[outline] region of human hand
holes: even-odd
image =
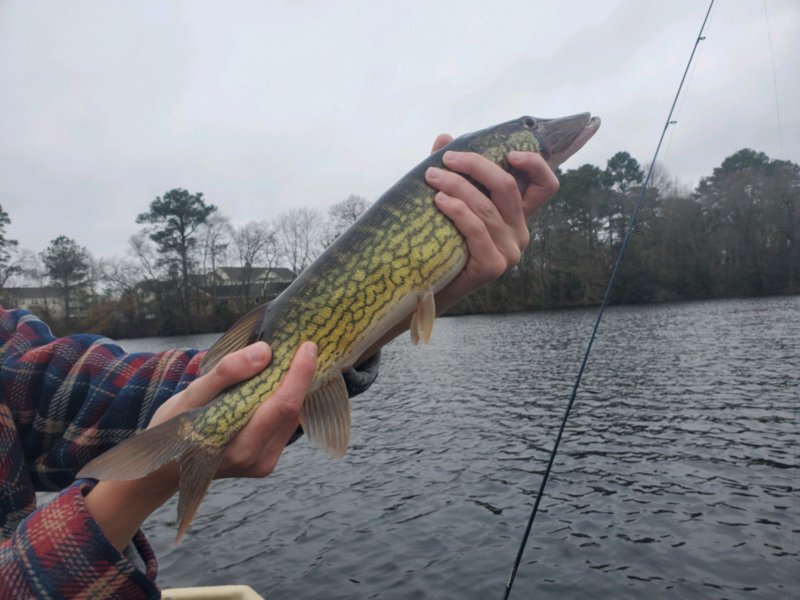
[[[215,478],[232,477],[265,477],[273,471],[282,452],[299,423],[298,413],[316,369],[316,345],[308,341],[298,349],[288,371],[277,390],[262,403],[249,421],[229,443]],[[178,490],[179,468],[175,462],[171,462],[142,478],[129,481],[101,481],[85,496],[85,505],[110,542],[120,551],[125,548],[147,517],[171,497]],[[255,375],[265,368],[271,359],[271,351],[266,343],[260,342],[226,356],[211,372],[194,381],[188,387],[165,402],[155,413],[148,428],[163,422],[180,413],[208,404],[224,390]]]
[[[437,316],[457,301],[500,276],[520,261],[522,253],[531,239],[526,222],[558,189],[559,181],[540,154],[528,152],[511,152],[508,156],[509,163],[528,178],[527,185],[522,195],[513,176],[481,155],[474,153],[446,153],[443,158],[447,170],[432,168],[426,172],[426,181],[439,191],[435,198],[438,208],[453,221],[466,240],[470,255],[464,269],[447,285],[434,296]],[[389,330],[367,350],[355,364],[359,363],[409,328],[411,319],[410,315]],[[443,134],[436,138],[432,152],[438,151],[452,140],[451,136]],[[469,176],[488,190],[491,197],[487,196],[463,176]]]
[[[215,479],[234,477],[265,477],[273,471],[280,455],[299,424],[298,413],[316,369],[316,345],[308,341],[298,349],[289,370],[276,391],[261,404],[247,424],[236,434],[227,447]],[[155,413],[149,425],[149,429],[181,413],[207,404],[228,388],[257,374],[267,366],[271,359],[271,350],[265,342],[258,342],[227,356],[211,371],[193,382],[187,388],[164,403]]]
[[[431,167],[426,173],[426,181],[439,191],[435,198],[437,206],[456,226],[466,239],[470,256],[462,272],[435,296],[438,314],[456,301],[497,278],[519,262],[523,251],[531,240],[526,221],[558,190],[559,182],[542,156],[536,153],[515,151],[508,154],[509,163],[528,178],[528,184],[522,195],[515,179],[510,173],[479,154],[473,153],[446,152],[443,157],[444,164],[450,171]],[[434,153],[453,140],[450,135],[439,135],[433,146]],[[469,176],[489,190],[489,198],[463,176]]]

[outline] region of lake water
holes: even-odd
[[[162,587],[247,583],[267,598],[328,598],[439,599],[502,598],[503,591],[597,311],[593,309],[439,319],[430,346],[415,349],[404,336],[385,348],[380,377],[371,390],[352,401],[352,443],[344,460],[334,462],[302,440],[287,449],[275,473],[267,479],[215,481],[184,541],[174,549],[175,501],[158,510],[145,527],[159,558]],[[606,312],[510,598],[800,598],[800,522],[798,481],[800,434],[800,297],[788,297],[611,308]],[[208,346],[217,336],[130,341],[122,343],[129,350]]]

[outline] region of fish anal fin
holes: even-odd
[[[410,330],[412,342],[416,347],[420,341],[426,345],[431,339],[436,313],[434,295],[431,289],[420,299],[417,307],[412,315]]]
[[[328,455],[334,458],[342,458],[346,452],[349,441],[350,423],[350,408],[349,397],[343,377],[337,374],[316,391],[306,396],[300,412],[300,420],[304,431],[308,436],[311,443],[325,450]]]
[[[200,365],[201,373],[205,374],[218,364],[223,357],[230,353],[250,345],[258,340],[258,328],[268,306],[268,302],[251,311],[237,321],[207,352],[202,359]]]

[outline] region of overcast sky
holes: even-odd
[[[427,154],[437,133],[458,135],[520,116],[554,117],[589,111],[603,119],[601,131],[564,169],[590,162],[602,167],[615,152],[626,149],[643,164],[650,161],[709,2],[699,0],[576,0],[368,2],[266,1],[39,2],[4,0],[0,5],[0,202],[13,220],[7,234],[38,254],[58,235],[70,236],[98,257],[125,254],[130,236],[141,229],[134,220],[156,196],[176,187],[202,193],[237,225],[271,219],[293,207],[325,208],[355,192],[372,201]],[[674,126],[660,156],[670,173],[693,185],[736,150],[748,147],[800,163],[800,1],[791,0],[717,0]],[[775,82],[780,114],[780,137],[776,107]]]

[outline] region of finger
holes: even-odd
[[[485,222],[480,218],[461,200],[439,192],[435,198],[437,206],[455,225],[466,239],[471,261],[481,265],[480,270],[490,279],[495,279],[504,273],[510,264],[500,251],[490,234]]]
[[[452,198],[456,198],[465,203],[470,210],[484,223],[487,230],[494,243],[503,254],[512,257],[519,252],[520,247],[524,247],[527,231],[520,206],[517,211],[516,219],[509,218],[513,223],[506,223],[492,200],[479,190],[461,174],[433,167],[426,171],[426,179],[431,185]],[[462,161],[473,163],[483,161],[496,168],[502,173],[501,169],[486,159],[478,155],[470,154],[470,161]],[[514,190],[517,195],[517,205],[521,206],[521,200],[518,190]],[[467,232],[461,231],[467,237]],[[478,169],[464,169],[468,171]]]
[[[511,174],[490,160],[478,154],[472,153],[446,152],[443,158],[444,164],[449,168],[469,176],[489,190],[491,197],[491,201],[487,203],[484,194],[476,197],[478,204],[472,205],[468,199],[464,198],[473,210],[483,217],[496,211],[504,223],[510,227],[517,238],[524,238],[527,231],[526,220],[522,208],[522,198],[517,181]]]
[[[446,145],[453,141],[453,137],[448,134],[440,134],[436,139],[433,145],[431,153],[435,153]]]
[[[283,451],[286,447],[289,440],[296,430],[299,424],[299,419],[295,419],[295,421],[286,423],[283,428],[274,435],[255,459],[253,463],[242,476],[262,478],[267,476],[273,472]]]
[[[508,155],[509,163],[527,176],[529,183],[523,195],[522,207],[526,220],[552,197],[559,190],[559,181],[543,157],[537,153],[512,151]]]
[[[288,422],[264,444],[262,448],[255,447],[238,449],[234,446],[229,448],[224,460],[216,475],[217,478],[223,477],[227,478],[236,477],[262,478],[271,474],[277,465],[279,459],[289,440],[299,425],[299,418]]]
[[[458,199],[466,203],[473,212],[490,225],[500,225],[502,221],[501,216],[491,200],[460,173],[434,167],[429,167],[425,174],[426,181],[433,187],[450,197]]]
[[[225,356],[219,364],[211,371],[190,384],[183,393],[180,410],[189,410],[206,404],[218,396],[221,392],[235,384],[250,378],[257,374],[267,366],[271,358],[271,348],[264,342],[256,342],[256,343]]]
[[[245,464],[252,461],[254,457],[260,454],[264,446],[279,432],[291,424],[296,428],[298,422],[298,414],[316,370],[316,345],[308,341],[298,349],[289,369],[276,391],[261,404],[245,427],[234,437],[229,448],[232,454],[239,455],[238,459],[234,457],[234,462]]]

